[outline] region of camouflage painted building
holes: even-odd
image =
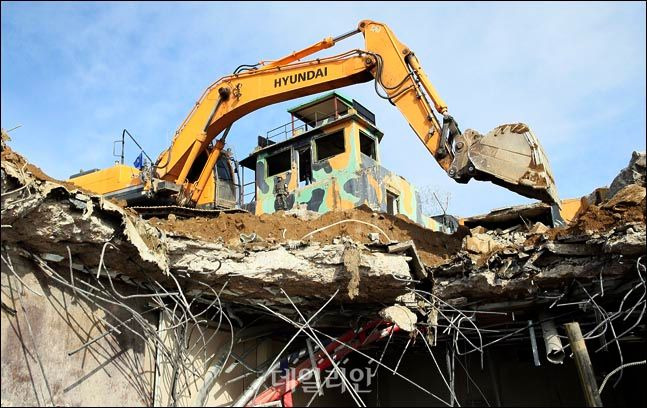
[[[252,154],[240,162],[242,166],[255,171],[255,198],[250,209],[260,214],[301,207],[321,213],[342,209],[349,209],[365,204],[377,211],[403,215],[420,224],[434,230],[447,230],[443,223],[422,213],[419,195],[414,186],[402,177],[381,166],[379,144],[384,134],[376,127],[374,114],[357,102],[334,92],[332,92],[287,111],[292,115],[292,121],[268,132],[267,137],[259,137],[259,145]]]

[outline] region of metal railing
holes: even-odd
[[[242,187],[240,188],[239,193],[240,207],[245,207],[243,206],[249,203],[246,201],[248,196],[253,196],[253,199],[248,202],[257,200],[256,199],[255,176],[255,172],[253,173],[255,178],[248,182],[245,182],[245,167],[241,166],[240,167],[242,175],[242,179],[241,183]],[[254,187],[250,191],[245,191],[249,185]]]
[[[331,114],[326,114],[319,112],[315,112],[315,117],[314,126],[310,126],[301,120],[295,118],[291,121],[271,129],[266,132],[266,139],[276,142],[282,142],[301,133],[306,132],[330,122],[348,113],[346,112],[341,113],[339,112],[334,112]],[[317,116],[321,114],[320,118]]]
[[[303,123],[298,119],[296,119],[291,121],[284,124],[278,126],[266,132],[266,139],[271,140],[276,142],[280,142],[288,139],[296,134],[298,130],[303,130],[304,132],[307,128],[307,124]],[[301,122],[301,124],[297,126],[294,124]]]
[[[153,161],[134,137],[126,130],[128,129],[123,129],[121,139],[113,141],[113,157],[120,157],[120,163],[124,165],[125,153],[125,136],[128,135],[131,140],[139,147],[141,152],[146,156],[150,163],[154,163]],[[117,143],[121,143],[121,149],[120,154],[116,154],[116,150],[115,148]]]

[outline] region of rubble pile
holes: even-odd
[[[376,213],[365,207],[321,215],[296,212],[282,212],[257,216],[247,213],[222,214],[215,218],[182,219],[174,216],[144,220],[131,210],[49,177],[7,147],[2,151],[2,247],[31,253],[64,269],[70,266],[95,274],[100,263],[110,275],[146,288],[159,282],[168,287],[174,286],[171,275],[182,278],[185,290],[201,290],[197,281],[216,287],[228,282],[222,292],[223,299],[234,302],[282,302],[277,294],[284,289],[306,303],[327,299],[339,285],[349,285],[345,299],[360,303],[392,303],[417,281],[424,280],[440,298],[456,301],[499,301],[532,297],[561,286],[569,279],[599,276],[619,277],[631,270],[631,261],[645,252],[645,201],[644,154],[634,153],[629,166],[614,180],[603,201],[587,202],[572,223],[562,228],[550,228],[539,222],[532,224],[521,222],[506,228],[462,227],[452,235],[427,230],[403,217]],[[406,250],[394,250],[399,245],[410,242]]]
[[[224,236],[238,237],[239,245],[225,245],[221,237],[208,240],[194,233],[185,233],[156,227],[160,222],[147,222],[132,211],[100,197],[91,195],[30,171],[19,156],[7,148],[2,153],[2,244],[4,249],[20,256],[35,257],[64,272],[69,268],[92,274],[105,273],[148,290],[155,290],[158,282],[171,289],[177,276],[187,293],[205,292],[202,283],[221,288],[221,298],[227,302],[274,304],[287,301],[277,296],[281,288],[293,294],[305,304],[328,298],[338,286],[352,283],[351,297],[358,303],[379,301],[392,302],[403,293],[411,277],[407,256],[380,251],[371,251],[347,238],[318,242],[314,240],[284,240],[270,244],[267,239],[249,239],[243,243],[240,238],[246,230],[234,227],[243,220],[251,226],[253,217],[248,214],[237,214],[228,219],[224,216],[216,222],[233,225],[234,232]],[[358,265],[349,265],[347,254],[360,250]],[[204,223],[214,220],[191,220],[177,223],[182,226]],[[306,233],[305,221],[298,233]],[[359,276],[351,276],[353,269]]]
[[[615,193],[608,192],[604,200],[590,202],[583,200],[582,208],[570,224],[563,227],[549,228],[539,222],[532,225],[518,224],[505,230],[489,230],[480,226],[472,228],[463,241],[461,250],[448,262],[430,269],[436,279],[436,294],[446,299],[510,300],[535,297],[547,291],[560,288],[576,278],[593,279],[601,276],[611,278],[628,278],[637,258],[646,252],[645,235],[645,177],[628,178],[626,174],[644,174],[645,155],[634,152],[631,162],[612,183],[615,188]]]
[[[408,241],[414,241],[421,258],[426,265],[439,265],[446,261],[460,248],[462,238],[467,230],[461,229],[457,234],[449,235],[429,230],[412,222],[406,216],[377,213],[365,205],[351,210],[330,212],[322,215],[311,212],[286,212],[282,211],[258,216],[248,213],[223,214],[215,218],[202,218],[181,219],[173,216],[168,219],[153,218],[149,220],[150,224],[170,235],[181,236],[221,243],[234,250],[242,250],[248,248],[269,248],[278,243],[293,241],[301,241],[310,243],[333,244],[340,242],[342,236],[355,242],[369,244]],[[361,222],[343,222],[346,220],[356,220]],[[368,235],[377,231],[377,235]]]
[[[569,224],[552,229],[545,219],[551,208],[542,204],[513,207],[464,220],[455,234],[429,231],[404,217],[376,213],[365,207],[320,215],[300,210],[257,216],[247,213],[220,213],[216,218],[144,218],[130,208],[51,178],[3,144],[1,168],[3,315],[3,350],[3,392],[10,400],[41,404],[48,394],[51,405],[82,405],[79,401],[142,401],[146,405],[200,406],[245,405],[256,394],[252,404],[276,401],[293,392],[282,386],[260,390],[273,370],[306,370],[313,366],[325,370],[329,361],[344,365],[352,348],[412,385],[408,375],[423,366],[425,378],[442,386],[429,361],[417,357],[445,353],[451,381],[444,383],[453,396],[444,404],[469,403],[469,394],[453,399],[454,356],[473,353],[482,372],[485,352],[499,353],[490,345],[510,345],[495,366],[510,364],[509,353],[532,349],[535,366],[540,365],[535,330],[544,337],[548,362],[562,364],[568,354],[557,329],[567,322],[580,321],[584,338],[599,339],[601,349],[617,350],[623,363],[620,339],[644,338],[645,284],[645,201],[644,154],[637,154],[611,185],[583,198],[576,214]],[[37,357],[43,383],[34,403],[28,394],[34,385],[27,356]],[[574,371],[564,371],[560,378],[550,371],[551,381],[557,384],[575,379]],[[28,351],[19,325],[27,326],[33,347]],[[124,361],[140,359],[122,379]],[[627,361],[636,359],[630,344],[623,344]],[[399,365],[408,349],[414,364]],[[421,386],[421,399],[433,394]],[[43,364],[37,350],[47,351]],[[84,366],[94,357],[97,366]],[[250,382],[233,384],[251,375]],[[131,388],[132,378],[142,382]],[[294,380],[291,390],[301,386]]]

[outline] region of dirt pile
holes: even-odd
[[[303,239],[327,244],[334,243],[341,237],[348,237],[354,241],[367,244],[373,242],[369,237],[369,233],[380,233],[380,242],[386,243],[387,239],[376,227],[383,231],[391,241],[404,241],[413,240],[424,263],[428,265],[436,265],[443,262],[460,250],[462,240],[467,231],[463,229],[452,235],[432,231],[414,223],[403,216],[395,216],[373,212],[369,207],[361,207],[354,209],[327,213],[314,220],[304,220],[294,215],[289,215],[282,211],[272,214],[255,215],[247,213],[223,214],[216,218],[166,219],[153,218],[149,220],[151,224],[167,232],[213,241],[220,241],[232,249],[244,246],[243,241],[253,240],[255,245],[273,245],[278,242]],[[320,231],[307,235],[321,228]]]
[[[241,249],[252,244],[255,248],[271,246],[291,240],[300,240],[310,233],[319,229],[323,229],[309,236],[305,240],[327,244],[335,243],[338,238],[347,237],[356,242],[365,244],[374,243],[368,233],[379,233],[379,242],[413,240],[425,265],[433,266],[444,262],[460,250],[463,237],[467,234],[467,229],[461,228],[458,233],[451,235],[432,231],[416,224],[404,216],[395,216],[373,212],[369,207],[360,207],[355,209],[327,213],[315,219],[300,216],[296,213],[280,212],[258,216],[246,213],[223,214],[215,218],[204,218],[200,217],[188,219],[176,218],[172,216],[168,219],[150,218],[149,223],[169,233],[216,242],[221,242],[231,249]],[[2,159],[14,163],[17,167],[30,173],[37,179],[61,184],[69,190],[78,190],[90,195],[94,195],[68,182],[51,178],[39,168],[31,164],[22,156],[6,146],[2,152]],[[111,200],[114,204],[124,207],[126,202]],[[362,222],[345,222],[348,220],[354,220]],[[381,228],[385,236],[375,227]]]
[[[577,234],[589,234],[595,232],[606,231],[616,226],[632,222],[645,223],[645,214],[646,206],[644,198],[641,202],[627,209],[619,211],[615,209],[596,206],[592,205],[577,218],[576,218],[571,226],[558,232],[557,236],[563,236]]]
[[[580,212],[567,228],[559,229],[556,236],[560,236],[580,234],[589,234],[602,231],[607,231],[619,225],[630,223],[645,223],[646,204],[645,200],[646,192],[644,184],[628,184],[602,202],[597,204],[592,204],[584,208]]]

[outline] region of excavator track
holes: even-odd
[[[239,208],[225,209],[211,209],[193,208],[174,205],[168,205],[164,206],[133,206],[127,207],[137,212],[145,219],[153,217],[167,217],[172,214],[178,217],[186,218],[197,217],[214,218],[223,213],[247,213],[248,211]]]

